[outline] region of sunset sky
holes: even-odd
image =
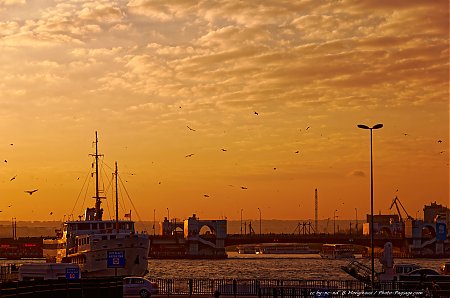
[[[168,215],[183,219],[195,213],[205,219],[239,219],[242,208],[244,218],[259,219],[259,207],[263,219],[314,219],[314,188],[319,192],[319,219],[333,218],[335,213],[340,219],[363,219],[370,210],[370,132],[357,128],[357,124],[373,125],[381,122],[385,126],[373,133],[375,212],[389,213],[392,200],[397,195],[411,216],[420,216],[424,205],[433,202],[449,206],[449,0],[425,1],[421,0],[261,1],[199,1],[177,0],[172,1],[0,0],[0,216],[0,220],[61,220],[67,214],[78,215],[94,203],[91,191],[85,200],[81,190],[86,177],[90,175],[95,131],[99,134],[99,149],[108,165],[118,162],[121,178],[141,220],[152,220],[155,208],[157,221]],[[110,201],[104,204],[106,219],[113,215]],[[38,189],[32,196],[24,191]],[[104,168],[108,176],[112,168]],[[133,209],[129,203],[123,210]]]

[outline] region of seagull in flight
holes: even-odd
[[[193,156],[195,154],[193,153],[191,154],[189,154],[185,156],[186,158],[189,157]]]
[[[13,176],[10,180],[11,181],[15,180],[17,175]]]
[[[224,149],[220,149],[225,152],[228,150]]]
[[[211,197],[207,194],[204,194],[204,197]]]
[[[259,115],[259,113],[255,111],[254,113],[255,115]]]
[[[39,190],[37,189],[33,189],[35,190],[29,190],[23,191],[29,194],[30,195],[31,195],[35,192]]]
[[[245,189],[243,190],[248,189],[247,187],[243,186],[241,186],[241,189]]]
[[[296,150],[298,151],[295,151],[296,155],[297,154],[301,151]]]
[[[442,143],[442,140],[439,140],[436,142],[441,143]]]
[[[188,129],[192,131],[196,131],[196,130],[188,126],[187,127]]]

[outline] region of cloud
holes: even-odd
[[[4,6],[21,5],[26,4],[26,0],[0,0],[0,6]]]

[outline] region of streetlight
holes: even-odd
[[[242,215],[243,209],[241,209],[240,216],[240,233],[242,237]]]
[[[338,211],[337,208],[334,212],[334,224],[333,235],[335,235],[336,225],[336,212]]]
[[[259,219],[260,222],[259,223],[260,236],[260,238],[262,234],[261,225],[261,211],[259,207],[257,208],[259,212],[260,221]]]
[[[356,127],[363,129],[369,129],[370,131],[370,169],[371,173],[370,177],[371,193],[371,218],[370,223],[371,245],[371,287],[373,291],[374,285],[374,275],[375,277],[374,268],[374,230],[373,209],[373,162],[372,145],[373,141],[372,132],[375,129],[379,129],[383,127],[383,124],[377,124],[372,127],[369,127],[365,125],[360,124]]]

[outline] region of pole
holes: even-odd
[[[260,219],[259,217],[259,228],[260,232],[259,230],[260,238],[262,234],[262,230],[261,225],[262,227],[261,222],[261,211],[259,207],[258,206],[259,215]]]
[[[334,212],[334,222],[333,227],[334,225],[333,230],[333,235],[337,234],[336,233],[336,212],[338,211],[337,208]]]
[[[154,237],[156,233],[155,232],[155,222],[156,224],[155,215],[156,209],[152,210],[154,211],[153,214],[154,215],[153,218],[153,231]]]
[[[360,128],[365,129],[369,129],[370,131],[370,186],[371,208],[370,230],[371,240],[371,285],[372,291],[374,288],[374,280],[375,276],[374,265],[374,227],[373,204],[373,199],[374,201],[373,194],[373,149],[372,151],[373,145],[373,129],[379,129],[383,127],[383,124],[377,124],[372,127],[369,127],[365,125],[356,125]]]
[[[356,215],[355,220],[355,229],[356,233],[355,231],[355,236],[359,235],[358,234],[358,219],[357,212],[357,208],[355,208]]]
[[[242,237],[243,228],[242,225],[243,224],[242,221],[242,215],[243,209],[241,209],[240,216],[240,233]]]
[[[374,233],[373,204],[373,156],[372,143],[373,145],[372,138],[373,140],[372,134],[373,136],[372,131],[373,129],[371,127],[370,132],[370,161],[371,181],[371,219],[370,224],[371,244],[371,283],[372,291],[374,288]]]

